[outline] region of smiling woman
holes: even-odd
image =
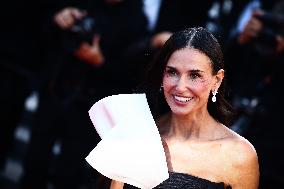
[[[151,66],[142,88],[147,95],[153,113],[163,142],[167,160],[169,173],[169,178],[154,188],[162,189],[167,188],[186,188],[190,189],[221,188],[248,189],[257,189],[259,180],[259,171],[257,154],[254,148],[250,142],[227,127],[229,122],[231,107],[226,101],[224,97],[224,77],[225,73],[224,69],[222,52],[218,42],[212,34],[202,27],[183,30],[172,35],[162,48],[156,59]],[[113,181],[110,189],[131,188],[136,188],[129,185]],[[157,109],[161,103],[165,105],[162,109]]]
[[[164,93],[167,103],[170,107],[173,113],[186,115],[191,111],[195,111],[195,113],[199,113],[206,112],[207,107],[206,106],[208,98],[210,91],[218,90],[224,76],[224,70],[222,69],[219,70],[216,75],[212,75],[212,70],[209,58],[203,53],[197,50],[189,48],[185,48],[177,51],[173,53],[168,61],[165,71],[162,83],[163,83]],[[184,111],[183,113],[180,111]]]
[[[153,112],[155,116],[159,116],[162,113],[169,111],[169,107],[164,100],[164,96],[160,94],[159,89],[164,88],[164,82],[170,80],[179,84],[178,89],[183,82],[184,77],[187,77],[187,87],[194,88],[198,88],[208,86],[209,91],[207,91],[208,97],[212,99],[213,95],[218,99],[214,104],[210,99],[207,104],[209,113],[218,121],[226,125],[229,124],[231,117],[231,106],[226,101],[224,97],[225,84],[224,77],[224,70],[223,57],[220,45],[215,37],[204,28],[198,27],[200,28],[191,28],[175,33],[166,43],[151,66],[150,66],[148,74],[142,86],[148,95],[150,103],[153,107]],[[161,103],[167,105],[160,108]]]

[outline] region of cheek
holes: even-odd
[[[208,96],[211,90],[210,86],[211,86],[209,81],[205,80],[204,81],[192,82],[189,84],[188,85],[188,89],[193,93],[198,96],[199,95],[203,96],[204,95]],[[169,79],[164,78],[163,81],[163,88],[164,92],[168,92],[173,89],[174,89],[175,85],[175,83],[168,80]]]
[[[170,98],[172,90],[174,89],[174,85],[172,83],[165,80],[164,79],[162,84],[163,86],[163,94],[166,100],[167,102],[169,97]]]
[[[164,76],[162,83],[163,89],[165,90],[170,88],[174,86],[172,82],[171,82],[166,78]]]
[[[211,90],[210,85],[208,82],[202,82],[204,83],[200,83],[197,85],[192,85],[190,88],[192,92],[193,94],[194,92],[194,95],[198,96],[202,97],[200,96],[208,97]]]
[[[199,91],[199,92],[203,92],[208,91],[209,86],[210,86],[208,82],[202,82],[196,85],[193,85],[191,86],[192,90]]]

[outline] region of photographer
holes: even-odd
[[[50,185],[56,189],[67,188],[71,189],[86,188],[103,188],[96,172],[87,165],[85,158],[93,147],[98,143],[99,139],[89,118],[88,111],[95,102],[105,96],[122,93],[130,93],[133,86],[128,74],[135,71],[129,69],[121,55],[128,45],[144,36],[146,28],[146,23],[142,11],[142,0],[86,0],[63,6],[57,7],[55,12],[49,18],[50,26],[53,30],[52,36],[47,35],[46,38],[52,39],[53,44],[48,47],[46,54],[46,61],[55,66],[49,70],[47,78],[39,91],[39,106],[35,116],[35,122],[33,123],[31,139],[26,160],[23,181],[23,188],[30,189],[44,189]],[[57,153],[53,153],[54,146],[60,147]]]
[[[276,179],[283,177],[283,172],[284,164],[282,163],[281,156],[277,155],[278,152],[284,150],[282,145],[283,141],[282,136],[283,128],[278,126],[282,122],[280,113],[283,105],[280,88],[283,82],[282,72],[283,68],[284,54],[284,1],[263,1],[261,5],[259,1],[251,1],[244,9],[243,14],[240,15],[239,21],[233,31],[230,39],[226,45],[225,60],[228,64],[227,70],[230,76],[228,79],[229,85],[232,86],[230,94],[230,98],[234,106],[238,111],[235,127],[236,125],[242,134],[251,140],[259,153],[260,165],[261,170],[260,188],[277,188],[283,185],[283,181]]]
[[[283,1],[271,1],[268,3],[259,4],[259,1],[253,0],[245,8],[234,28],[233,28],[229,39],[225,45],[225,57],[230,64],[228,66],[228,71],[231,72],[231,76],[228,81],[232,84],[231,96],[232,100],[236,97],[248,97],[250,98],[257,97],[262,94],[271,83],[274,79],[280,67],[284,50],[284,10]],[[257,1],[258,5],[255,4]]]
[[[99,34],[95,34],[95,22],[93,17],[87,16],[88,12],[72,7],[67,7],[57,13],[54,17],[54,22],[63,30],[65,30],[68,37],[69,38],[65,40],[70,40],[74,42],[73,43],[73,45],[67,42],[65,46],[69,46],[66,48],[73,48],[72,50],[75,56],[84,62],[94,65],[101,65],[104,61],[104,55],[102,54],[99,42],[100,37]]]
[[[245,26],[244,30],[240,34],[238,38],[239,45],[243,45],[251,42],[255,42],[255,48],[261,52],[259,53],[269,53],[277,55],[283,52],[283,46],[284,24],[284,14],[266,12],[261,10],[254,10],[251,17]]]

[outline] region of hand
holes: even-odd
[[[276,53],[279,54],[283,52],[284,50],[284,37],[279,35],[277,35],[276,38]]]
[[[170,37],[173,34],[170,32],[164,31],[166,32],[161,32],[153,36],[151,40],[151,46],[154,48],[161,48],[164,44]]]
[[[62,29],[68,29],[73,26],[76,20],[80,20],[81,19],[86,15],[86,11],[83,11],[76,8],[71,7],[67,7],[58,12],[54,17],[54,22]]]
[[[104,62],[104,57],[101,51],[99,43],[100,39],[100,36],[96,35],[93,37],[93,41],[91,45],[89,43],[85,42],[82,43],[78,49],[74,51],[75,56],[79,58],[81,60],[92,65],[94,65],[98,66],[103,64]]]
[[[244,32],[241,32],[239,36],[238,41],[241,44],[245,44],[250,42],[253,38],[257,37],[259,33],[263,28],[263,23],[256,17],[259,16],[260,16],[264,14],[262,11],[258,10],[253,12],[252,16],[247,23],[243,31]]]

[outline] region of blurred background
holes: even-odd
[[[155,54],[172,33],[186,27],[203,26],[212,32],[218,39],[223,49],[225,59],[227,91],[226,97],[236,110],[236,114],[229,127],[248,139],[255,147],[259,157],[260,169],[260,189],[280,188],[284,186],[284,163],[282,154],[284,141],[282,119],[283,98],[279,88],[283,86],[284,34],[284,1],[266,0],[261,1],[253,0],[207,0],[192,1],[184,0],[84,0],[79,1],[65,0],[20,1],[14,0],[1,5],[0,53],[0,189],[7,189],[79,189],[108,188],[109,180],[98,173],[86,163],[85,158],[96,145],[100,139],[89,119],[87,112],[96,101],[108,95],[133,92],[143,77],[143,72]]]

